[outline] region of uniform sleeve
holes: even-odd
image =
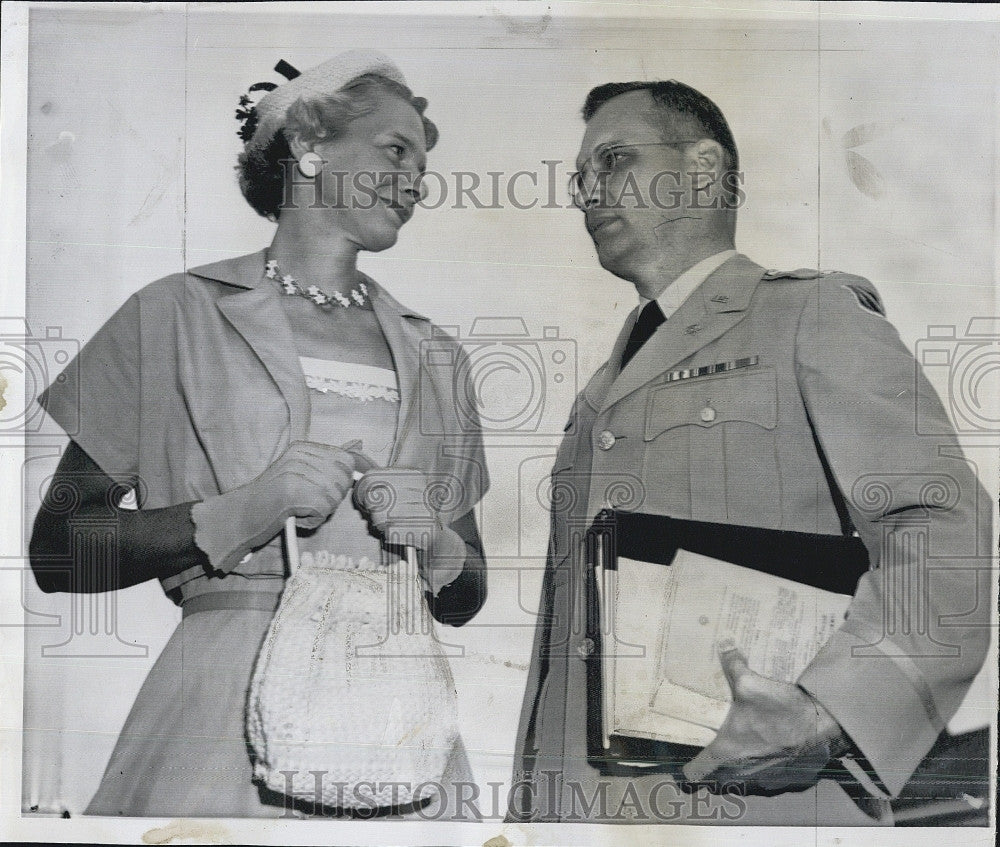
[[[140,396],[141,375],[140,360],[140,313],[138,297],[133,295],[97,332],[65,369],[39,397],[39,403],[79,446],[110,476],[136,476],[139,470]]]
[[[991,536],[989,500],[962,456],[943,405],[891,324],[883,316],[877,293],[867,280],[841,275],[821,279],[801,316],[796,341],[796,376],[810,419],[853,522],[868,549],[874,567],[859,582],[844,625],[826,643],[798,681],[827,708],[866,757],[891,795],[898,794],[961,702],[984,659],[989,642],[988,557]]]

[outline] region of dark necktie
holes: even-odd
[[[666,321],[665,317],[656,300],[651,300],[642,310],[629,336],[622,355],[621,369],[623,370],[638,351],[654,333],[658,327]]]

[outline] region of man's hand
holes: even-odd
[[[732,642],[727,640],[719,645],[720,660],[733,695],[732,705],[715,739],[697,756],[682,769],[690,782],[709,782],[721,787],[732,785],[749,794],[772,794],[809,788],[818,781],[820,771],[833,756],[843,752],[848,743],[840,727],[830,714],[809,694],[795,685],[770,679],[750,670],[745,658]]]

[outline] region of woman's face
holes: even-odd
[[[377,252],[389,248],[396,242],[399,230],[411,217],[418,198],[417,183],[426,166],[426,142],[422,119],[411,104],[392,94],[380,92],[375,95],[376,107],[370,112],[352,120],[336,138],[315,145],[314,150],[324,161],[321,184],[317,180],[323,201],[322,213],[328,215],[330,224],[360,249]]]

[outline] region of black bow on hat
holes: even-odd
[[[248,93],[240,96],[235,115],[236,119],[241,121],[241,127],[236,134],[246,143],[251,139],[257,127],[259,118],[256,108],[249,94],[260,91],[270,92],[277,88],[277,84],[270,82],[259,82],[249,86]],[[297,69],[284,60],[280,60],[273,69],[290,81],[301,75]]]

